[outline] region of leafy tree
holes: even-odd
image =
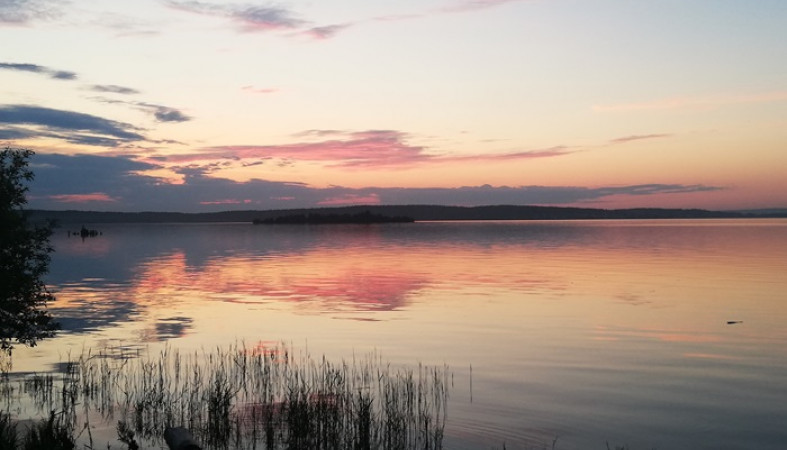
[[[28,167],[28,160],[34,154],[31,150],[8,148],[0,151],[0,349],[10,352],[15,342],[35,347],[37,340],[53,336],[57,326],[52,317],[46,309],[46,304],[55,298],[47,288],[42,278],[47,273],[50,260],[50,254],[53,250],[49,242],[52,231],[52,224],[29,224],[24,207],[27,202],[25,194],[28,190],[26,183],[33,179],[33,173]]]

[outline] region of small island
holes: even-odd
[[[413,218],[402,216],[387,216],[379,214],[374,214],[367,210],[353,214],[325,214],[315,213],[286,215],[263,219],[254,219],[253,224],[370,224],[393,223],[411,223],[415,221]]]

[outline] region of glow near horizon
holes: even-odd
[[[32,148],[40,155],[94,155],[97,171],[113,157],[146,164],[144,168],[117,171],[127,181],[173,189],[168,182],[181,185],[170,206],[133,200],[120,181],[92,184],[63,175],[82,159],[59,159],[63,166],[49,167],[32,187],[31,207],[131,210],[145,209],[218,210],[231,206],[260,208],[383,201],[394,187],[402,199],[408,189],[443,189],[443,203],[517,203],[517,196],[500,197],[491,189],[487,201],[453,197],[452,189],[464,187],[621,188],[620,194],[581,198],[523,195],[520,203],[614,207],[653,206],[725,209],[787,206],[787,168],[787,3],[727,1],[658,2],[509,0],[402,2],[390,5],[359,1],[263,3],[146,1],[100,5],[87,1],[40,0],[26,3],[0,1],[0,40],[15,43],[0,52],[0,143]],[[113,142],[78,138],[108,137],[106,128],[81,130],[64,125],[62,114],[88,114],[90,122],[104,119],[121,128],[108,131]],[[626,186],[661,185],[646,194],[629,195]],[[287,189],[294,184],[314,194],[308,200]]]

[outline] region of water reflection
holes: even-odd
[[[187,317],[177,316],[175,317],[170,317],[157,320],[153,325],[143,336],[143,340],[148,341],[164,341],[185,336],[187,332],[191,331],[193,319]]]
[[[407,318],[413,307],[446,298],[490,302],[511,311],[524,311],[562,324],[578,323],[627,328],[641,334],[656,327],[675,339],[715,332],[718,324],[746,318],[758,321],[758,333],[784,337],[783,328],[767,318],[775,310],[783,312],[781,272],[787,250],[784,221],[761,221],[745,227],[734,221],[627,222],[489,223],[424,223],[407,226],[259,227],[242,224],[208,225],[109,225],[103,236],[85,242],[58,238],[50,279],[59,299],[53,308],[68,333],[85,333],[132,323],[145,323],[144,341],[155,335],[164,339],[181,337],[189,330],[201,334],[195,311],[220,311],[220,304],[237,304],[247,309],[286,310],[299,315],[328,315],[332,318],[379,321]],[[494,329],[501,324],[500,318],[482,313],[473,324]],[[608,334],[593,339],[621,339],[620,335]],[[599,301],[608,306],[613,302],[625,307],[599,308]],[[183,318],[175,325],[170,323],[173,316]],[[235,321],[254,320],[252,314]]]
[[[83,242],[57,235],[50,279],[58,298],[52,308],[66,331],[51,343],[20,353],[15,370],[42,370],[68,349],[115,341],[128,351],[168,341],[195,348],[242,339],[251,344],[284,340],[308,344],[310,351],[343,357],[372,348],[394,361],[452,365],[456,377],[446,441],[449,448],[536,447],[559,436],[558,448],[599,448],[607,440],[637,448],[718,448],[720,443],[738,449],[756,441],[757,448],[776,448],[787,438],[773,420],[787,420],[783,405],[787,400],[787,301],[787,221],[542,222],[422,223],[389,226],[259,227],[243,224],[181,225],[106,225],[101,236]],[[470,363],[473,367],[473,404],[468,391]]]
[[[233,256],[206,259],[199,267],[188,266],[186,254],[180,252],[147,261],[140,266],[132,284],[134,297],[138,299],[155,299],[167,293],[173,296],[185,291],[197,292],[205,298],[219,301],[243,303],[269,303],[273,301],[320,302],[323,310],[351,310],[355,311],[394,310],[406,305],[407,297],[428,284],[425,275],[381,262],[378,255],[365,253],[357,260],[346,250],[321,249],[294,255],[279,255],[275,259],[244,256]]]

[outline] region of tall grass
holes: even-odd
[[[166,427],[182,426],[188,428],[206,449],[441,449],[445,424],[449,383],[447,367],[393,368],[376,355],[335,363],[323,358],[315,359],[304,353],[295,356],[287,346],[252,349],[239,345],[189,353],[166,348],[157,354],[132,359],[88,352],[67,363],[59,375],[30,376],[19,382],[16,390],[6,376],[0,394],[26,396],[43,417],[47,411],[58,411],[58,417],[72,424],[71,429],[85,439],[91,439],[88,417],[94,412],[109,420],[118,421],[127,445],[135,436],[144,442],[160,445]],[[80,431],[75,424],[86,423]]]

